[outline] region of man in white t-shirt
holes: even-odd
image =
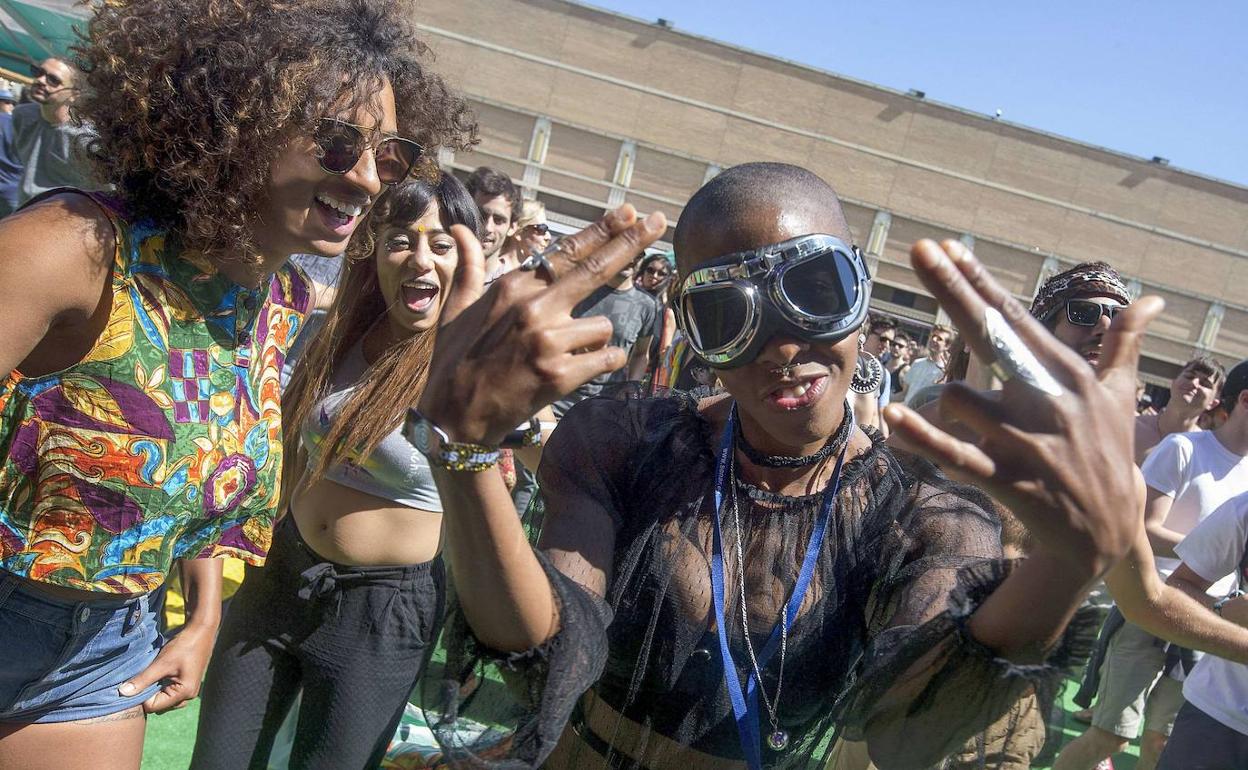
[[[1176,718],[1173,732],[1158,765],[1159,770],[1241,770],[1248,767],[1248,665],[1232,662],[1213,655],[1206,655],[1200,659],[1183,684],[1183,694],[1187,701]],[[1208,589],[1228,576],[1243,578],[1248,546],[1248,493],[1229,500],[1202,522],[1174,549],[1182,561],[1167,582],[1199,598],[1224,618],[1248,626],[1248,602],[1243,599],[1216,599],[1207,595]],[[1248,411],[1248,392],[1244,393],[1236,411]]]
[[[1248,492],[1248,361],[1232,369],[1222,390],[1223,403],[1232,409],[1230,419],[1216,430],[1173,434],[1164,439],[1150,452],[1141,469],[1148,488],[1144,523],[1158,569],[1165,578],[1179,566],[1174,547],[1200,522],[1227,501]],[[1181,683],[1163,673],[1167,658],[1166,643],[1129,621],[1111,637],[1102,668],[1092,727],[1066,749],[1056,766],[1063,770],[1093,766],[1101,758],[1117,752],[1142,731],[1140,769],[1152,770],[1165,744],[1183,700]],[[1234,587],[1234,575],[1210,585],[1210,592],[1221,597]]]
[[[931,331],[928,342],[928,355],[913,362],[904,378],[905,392],[905,403],[909,405],[917,393],[928,386],[939,382],[944,376],[953,335],[948,327],[936,324]]]
[[[1240,363],[1228,373],[1222,392],[1223,401],[1229,412],[1228,420],[1213,431],[1198,431],[1168,435],[1149,454],[1141,468],[1149,488],[1145,513],[1145,526],[1159,569],[1167,578],[1180,563],[1174,547],[1205,518],[1227,501],[1248,491],[1248,405],[1240,404],[1241,400],[1248,401],[1248,361]]]
[[[1200,430],[1200,418],[1220,405],[1219,392],[1226,378],[1226,372],[1221,363],[1210,355],[1201,355],[1188,361],[1169,387],[1170,399],[1160,412],[1140,415],[1136,418],[1135,443],[1136,464],[1142,464],[1148,453],[1168,435]]]

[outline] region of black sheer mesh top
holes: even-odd
[[[688,395],[649,399],[584,401],[567,415],[545,450],[539,475],[542,504],[529,509],[529,522],[560,608],[560,632],[542,648],[517,655],[499,655],[476,644],[461,616],[452,611],[444,636],[448,661],[428,677],[423,690],[430,723],[449,756],[469,766],[558,767],[740,768],[745,764],[723,674],[710,580],[715,455],[719,434]],[[1096,630],[1080,617],[1045,665],[1020,667],[994,657],[965,632],[965,621],[1010,569],[1001,559],[1000,528],[991,503],[978,491],[949,481],[926,461],[895,454],[875,439],[867,450],[845,461],[838,495],[809,588],[788,634],[777,720],[793,738],[782,752],[762,746],[765,767],[823,767],[838,734],[869,742],[877,766],[1025,767],[1044,737],[1035,697],[1044,697]],[[753,670],[743,636],[740,602],[744,601],[755,652],[761,649],[792,593],[823,498],[821,489],[797,498],[765,493],[735,473],[736,518],[723,512],[726,632],[740,682]],[[764,692],[776,696],[779,655],[763,667]],[[745,573],[743,598],[735,540],[741,538]],[[762,735],[772,729],[763,709]]]

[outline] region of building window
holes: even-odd
[[[873,290],[873,298],[879,301],[889,303],[897,306],[909,308],[928,314],[935,315],[938,309],[938,304],[934,298],[884,284],[876,283]]]

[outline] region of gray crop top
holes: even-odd
[[[439,513],[444,510],[426,458],[401,436],[401,425],[382,440],[375,450],[362,460],[354,455],[349,460],[332,465],[327,470],[325,478],[353,489],[412,508]],[[351,348],[334,373],[329,393],[320,401],[301,427],[301,438],[308,457],[308,469],[313,468],[319,459],[321,445],[344,400],[349,396],[368,367],[363,353],[362,340]]]

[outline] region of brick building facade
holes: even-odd
[[[1160,386],[1196,351],[1211,351],[1230,366],[1248,355],[1248,188],[1064,138],[798,64],[565,0],[425,0],[418,23],[437,57],[434,67],[471,98],[480,120],[482,144],[472,153],[442,156],[443,163],[462,171],[486,164],[506,171],[523,184],[527,195],[545,201],[556,222],[573,227],[626,200],[644,211],[659,209],[675,222],[688,195],[724,167],[750,160],[786,161],[812,168],[840,191],[855,238],[867,254],[876,277],[875,307],[921,328],[939,319],[941,312],[908,266],[908,245],[920,237],[963,238],[1017,297],[1028,302],[1042,279],[1076,262],[1099,259],[1117,266],[1136,291],[1161,294],[1168,305],[1146,341],[1142,376]]]

